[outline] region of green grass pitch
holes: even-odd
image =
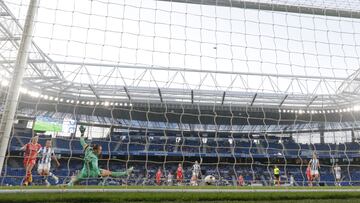
[[[197,187],[138,187],[127,187],[111,186],[107,187],[89,186],[79,186],[71,188],[66,188],[52,187],[48,188],[34,186],[36,187],[1,187],[0,190],[6,190],[27,189],[26,191],[22,191],[15,193],[0,194],[0,203],[4,202],[25,202],[29,203],[42,202],[58,202],[56,203],[79,202],[90,203],[94,202],[98,203],[107,202],[142,202],[146,203],[159,202],[216,202],[222,203],[229,202],[294,202],[298,203],[311,202],[321,203],[338,202],[360,202],[360,187],[291,187],[224,187],[207,186]],[[87,191],[74,193],[62,192],[62,189],[70,190],[75,189],[129,189],[129,191],[123,192],[85,192]],[[39,192],[33,193],[30,191],[37,191],[44,189],[52,189],[57,191],[52,193],[45,193]],[[176,189],[180,191],[173,191],[169,192],[159,191],[159,189]],[[211,192],[199,192],[198,189],[211,189]],[[145,191],[141,192],[140,189],[148,189]],[[187,192],[182,191],[184,188]],[[227,192],[223,190],[231,190]],[[265,192],[262,190],[270,190]]]
[[[41,121],[36,121],[34,126],[34,130],[37,131],[42,131],[57,132],[61,132],[62,130],[62,125],[60,124],[47,122]]]

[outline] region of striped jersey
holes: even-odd
[[[319,162],[319,160],[317,159],[311,159],[310,162],[310,166],[312,171],[318,170]]]
[[[198,164],[194,164],[192,168],[192,171],[195,173],[200,173],[200,165]]]
[[[39,151],[40,156],[39,163],[40,164],[47,164],[51,163],[52,157],[55,155],[54,152],[53,148],[49,147],[50,148],[44,147],[42,147]]]
[[[339,176],[341,175],[341,168],[339,166],[335,166],[334,169],[335,174]]]

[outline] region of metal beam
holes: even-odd
[[[179,72],[202,73],[222,74],[233,75],[241,75],[258,76],[284,78],[293,78],[314,79],[321,80],[325,79],[332,80],[343,81],[348,79],[348,77],[334,76],[335,77],[325,76],[302,75],[296,75],[272,73],[255,73],[251,72],[229,71],[222,71],[220,67],[218,70],[195,69],[184,68],[176,67],[172,67],[150,66],[146,66],[124,65],[115,64],[93,63],[89,63],[73,61],[48,61],[47,63],[51,64],[74,65],[92,66],[103,67],[114,67],[122,69],[139,69],[159,71],[175,72]],[[30,60],[31,63],[37,63],[42,61],[34,61]],[[10,63],[8,61],[4,63]]]
[[[0,17],[7,16],[8,16],[10,15],[6,12],[0,12]]]
[[[17,18],[13,15],[11,11],[7,6],[3,0],[0,0],[0,5],[2,8],[7,14],[7,16],[10,16],[12,21],[15,23],[22,33],[24,30],[22,26],[22,25]],[[54,66],[49,65],[49,63],[45,62],[48,64],[48,69],[52,71],[53,74],[57,76],[62,80],[66,79],[64,78],[62,73],[58,67],[56,65]],[[35,49],[41,56],[44,60],[50,60],[50,58],[36,45],[33,41],[31,44]],[[14,46],[18,47],[18,44],[16,40],[11,42],[15,43]],[[9,36],[13,36],[12,33],[9,33]],[[31,63],[35,66],[37,64]],[[42,71],[41,74],[42,75],[43,75]],[[0,25],[1,27],[1,23]]]
[[[159,0],[162,1],[175,2],[191,4],[211,5],[218,6],[231,7],[248,9],[252,9],[268,11],[272,11],[292,13],[313,15],[328,16],[338,17],[355,18],[360,19],[360,12],[355,10],[349,10],[338,8],[326,8],[324,5],[324,8],[307,6],[301,5],[294,5],[275,3],[256,2],[252,1],[232,0]]]
[[[313,98],[309,103],[307,106],[308,107],[319,97],[317,96],[313,97]]]
[[[88,84],[90,85],[88,85],[91,90],[97,99],[101,99],[100,98],[92,85]]]
[[[279,105],[279,107],[281,107],[285,101],[287,99],[288,95],[285,95],[285,96]]]
[[[131,100],[131,98],[127,88],[125,86],[123,87],[126,94],[130,102]]]
[[[59,78],[55,76],[28,76],[24,77],[24,80],[46,80],[50,81],[48,80],[54,81],[59,80]]]
[[[253,105],[257,96],[257,93],[255,93],[255,94],[250,105],[250,106],[254,106]]]
[[[46,62],[46,61],[42,59],[41,60],[39,59],[28,59],[28,63],[35,64],[47,63]],[[1,60],[0,62],[0,66],[2,64],[15,64],[16,61],[14,60]]]
[[[161,103],[163,103],[163,100],[160,88],[158,88],[158,92],[160,99]]]
[[[0,37],[0,41],[8,41],[17,40],[17,41],[22,39],[19,37]]]
[[[194,93],[192,89],[191,91],[191,102],[193,105],[194,101]]]
[[[226,94],[225,90],[223,93],[221,105],[222,104],[223,106],[225,98]]]

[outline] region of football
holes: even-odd
[[[210,175],[209,175],[205,177],[204,180],[205,184],[207,185],[211,185],[215,183],[216,179],[214,176]]]

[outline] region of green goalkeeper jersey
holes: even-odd
[[[97,177],[101,174],[101,170],[98,166],[98,156],[94,153],[93,148],[88,145],[85,141],[83,137],[80,138],[80,143],[84,149],[84,165],[82,170],[81,171],[81,178],[93,177]]]
[[[88,145],[83,137],[80,138],[80,143],[84,150],[84,165],[82,169],[78,175],[73,178],[72,179],[67,185],[72,186],[76,183],[84,179],[89,178],[97,178],[101,175],[102,171],[103,170],[98,167],[98,157],[96,153],[94,152],[93,148]],[[131,167],[127,170],[122,172],[116,171],[117,172],[112,171],[109,175],[113,177],[121,177],[129,175],[133,170],[133,167]]]

